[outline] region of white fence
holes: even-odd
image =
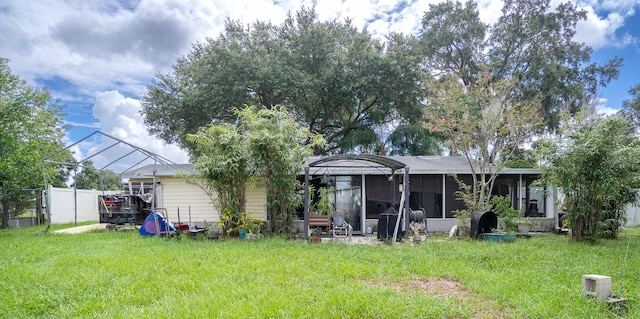
[[[51,215],[51,223],[57,224],[62,223],[82,222],[91,221],[99,221],[98,195],[107,194],[117,194],[121,191],[112,191],[84,190],[76,190],[76,195],[74,200],[74,190],[67,188],[56,188],[49,186],[47,199]]]
[[[626,215],[627,219],[626,226],[630,227],[633,226],[640,225],[640,207],[638,206],[632,205],[628,205],[626,211]]]

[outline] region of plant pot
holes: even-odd
[[[495,233],[484,233],[484,239],[488,241],[496,243],[509,242],[514,242],[516,237],[515,234]]]
[[[532,230],[533,226],[534,225],[528,224],[519,224],[517,225],[518,229],[518,232],[521,233],[526,234],[530,232]]]
[[[239,235],[241,240],[245,240],[247,235],[247,232],[245,231],[239,231]]]

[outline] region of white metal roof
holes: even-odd
[[[396,162],[405,164],[409,169],[410,174],[432,175],[435,174],[470,174],[470,168],[466,158],[462,157],[440,156],[388,156],[387,158]],[[327,174],[332,175],[390,175],[391,169],[383,164],[362,160],[357,160],[353,157],[349,157],[336,161],[322,162],[321,160],[328,157],[313,156],[309,159],[308,164],[320,161],[322,165],[310,167],[310,175],[317,175]],[[180,164],[178,165],[155,165],[156,172],[156,176],[174,176],[180,171],[190,174],[195,174],[192,164]],[[152,164],[128,171],[123,177],[132,178],[137,178],[152,177],[153,173],[154,165]],[[541,174],[540,168],[508,168],[504,167],[499,174]],[[301,176],[305,172],[300,172]]]

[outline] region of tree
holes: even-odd
[[[599,89],[618,77],[622,60],[617,57],[600,66],[590,62],[592,49],[583,44],[573,41],[577,22],[586,18],[586,12],[578,10],[574,4],[564,3],[552,10],[549,0],[505,0],[500,18],[494,25],[486,26],[480,22],[476,5],[471,1],[463,5],[450,1],[430,6],[430,10],[425,13],[422,23],[423,27],[420,38],[425,50],[425,60],[435,75],[454,74],[466,84],[471,84],[479,78],[481,68],[491,69],[493,79],[513,81],[518,87],[516,99],[520,101],[533,101],[541,98],[544,122],[540,129],[548,128],[552,131],[557,129],[563,113],[575,114],[585,105],[593,104]],[[487,30],[489,37],[484,36]]]
[[[194,168],[198,173],[200,179],[187,179],[199,186],[210,198],[215,207],[221,212],[229,208],[233,212],[245,212],[246,192],[247,183],[255,176],[254,168],[248,164],[250,156],[245,137],[236,125],[229,123],[218,123],[201,128],[196,134],[187,135],[186,138],[198,155],[195,160]]]
[[[480,21],[476,2],[470,1],[464,3],[449,0],[438,4],[429,6],[429,10],[425,13],[422,19],[422,29],[420,35],[421,43],[424,49],[424,54],[430,70],[436,77],[447,74],[457,74],[462,80],[465,85],[470,84],[476,79],[484,60],[483,51],[486,46],[485,37],[488,27]]]
[[[74,167],[67,165],[56,165],[59,173],[55,175],[52,180],[48,181],[51,186],[59,188],[69,188],[68,182],[72,177]],[[70,151],[63,151],[55,156],[54,160],[60,163],[72,163],[76,161]],[[47,169],[50,164],[49,164],[46,165]],[[54,150],[55,153],[59,150]],[[51,154],[45,154],[46,156]]]
[[[26,190],[38,188],[42,188],[44,177],[50,182],[60,175],[61,170],[57,166],[45,165],[43,173],[42,164],[42,158],[47,155],[52,154],[62,148],[63,127],[62,123],[61,108],[46,89],[34,88],[29,86],[22,80],[12,74],[6,59],[0,59],[0,201],[1,209],[0,228],[8,227],[8,221],[11,216],[21,213],[31,196]],[[56,156],[55,161],[71,155],[63,152]]]
[[[545,126],[553,130],[557,129],[562,113],[567,112],[574,114],[586,105],[591,105],[595,102],[599,87],[605,86],[613,79],[618,77],[622,60],[617,57],[600,66],[590,62],[592,49],[584,44],[573,41],[578,21],[586,19],[586,11],[577,9],[576,5],[569,2],[561,3],[555,10],[551,10],[550,0],[506,0],[499,20],[492,26],[489,41],[488,63],[497,79],[512,79],[517,81],[524,100],[543,98],[542,103]]]
[[[628,118],[632,121],[633,125],[640,128],[640,83],[636,84],[636,85],[629,89],[628,93],[631,95],[631,98],[623,101],[622,109],[621,111],[622,115]]]
[[[86,160],[82,165],[82,169],[75,177],[75,184],[78,189],[86,189],[109,190],[120,190],[122,187],[122,182],[119,175],[110,170],[96,170],[92,161]]]
[[[218,38],[194,45],[190,53],[177,61],[171,74],[158,75],[143,99],[143,117],[150,132],[169,142],[177,142],[189,148],[184,137],[209,123],[230,122],[236,120],[231,108],[246,105],[255,105],[263,109],[273,109],[277,104],[286,107],[295,120],[312,133],[324,135],[328,148],[313,150],[318,154],[362,149],[374,149],[381,141],[376,129],[384,127],[391,121],[402,118],[415,124],[420,114],[421,91],[419,85],[424,72],[420,65],[421,59],[416,50],[415,39],[397,34],[390,34],[385,45],[365,31],[360,31],[348,21],[318,21],[313,10],[303,8],[291,16],[281,25],[259,22],[246,26],[239,22],[227,21],[224,31]]]
[[[235,111],[237,117],[236,124],[225,123],[213,124],[201,129],[198,133],[188,135],[187,140],[193,144],[199,155],[196,159],[195,167],[202,179],[201,186],[210,196],[221,211],[231,209],[233,213],[245,212],[245,196],[246,188],[251,181],[259,181],[265,184],[267,217],[270,222],[270,231],[288,233],[291,229],[295,209],[301,202],[301,197],[297,192],[300,187],[297,177],[315,147],[321,147],[321,140],[318,135],[312,136],[296,122],[284,108],[278,107],[269,110],[252,106]]]
[[[429,101],[425,109],[426,126],[444,137],[446,145],[453,154],[461,154],[465,157],[470,167],[472,181],[471,186],[457,178],[462,191],[458,194],[465,203],[467,209],[455,215],[463,221],[476,212],[490,210],[490,200],[494,182],[506,162],[510,160],[514,148],[531,138],[541,120],[540,113],[540,105],[534,101],[521,102],[514,98],[517,94],[517,86],[511,81],[495,81],[487,71],[483,71],[483,77],[471,85],[464,86],[456,76],[448,76],[432,81],[428,85],[431,89]]]
[[[640,183],[640,143],[637,139],[635,129],[629,120],[618,116],[604,118],[590,117],[585,120],[574,120],[567,128],[566,137],[554,145],[555,151],[543,171],[543,180],[559,187],[564,195],[564,206],[572,232],[572,240],[593,242],[599,238],[615,238],[618,233],[618,228],[624,219],[626,205],[637,202]]]
[[[387,151],[388,155],[396,155],[403,156],[408,155],[412,156],[427,155],[436,155],[441,154],[442,135],[432,132],[431,130],[419,125],[399,125],[386,139]]]
[[[284,108],[278,108],[269,110],[250,107],[238,112],[242,129],[246,134],[251,161],[257,172],[259,179],[265,184],[267,217],[270,222],[270,231],[275,232],[290,233],[296,213],[295,209],[302,203],[302,198],[299,193],[301,186],[297,178],[312,152],[313,148],[321,147],[324,142],[319,135],[312,136],[292,118]]]

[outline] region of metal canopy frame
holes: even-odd
[[[369,155],[341,154],[328,157],[322,158],[308,164],[309,167],[320,167],[324,164],[341,161],[365,161],[375,163],[391,169],[393,171],[403,169],[407,166],[403,163],[391,158],[377,155]],[[331,165],[331,167],[355,167],[352,165],[341,166],[339,165]]]
[[[178,169],[181,167],[174,162],[158,154],[152,152],[100,131],[94,131],[94,132],[79,140],[43,158],[41,164],[43,175],[45,193],[44,200],[46,204],[47,226],[45,233],[49,230],[51,222],[51,212],[48,194],[48,186],[45,169],[45,164],[54,164],[75,167],[74,174],[74,215],[75,220],[74,224],[77,224],[77,190],[75,180],[77,172],[77,167],[83,167],[84,162],[119,145],[126,146],[129,151],[99,169],[101,186],[104,193],[104,187],[102,177],[102,172],[112,165],[126,158],[135,154],[142,154],[144,158],[118,174],[122,179],[122,174],[134,168],[147,160],[153,160],[154,166],[152,175],[153,179],[152,192],[153,193],[151,207],[155,209],[156,175],[156,166],[159,164],[168,165]],[[78,161],[70,162],[60,162],[51,160],[52,157],[75,146],[84,141],[95,136],[100,136],[105,137],[115,142]]]
[[[362,154],[363,155],[349,154],[340,154],[322,158],[308,164],[304,169],[305,174],[304,187],[304,239],[308,241],[309,233],[309,208],[310,200],[309,196],[310,168],[334,168],[338,167],[347,168],[352,168],[361,167],[351,164],[339,165],[331,165],[334,163],[344,161],[363,161],[377,164],[391,170],[392,182],[395,190],[395,178],[396,172],[402,170],[403,176],[403,193],[401,197],[402,211],[404,215],[405,225],[405,237],[408,237],[409,220],[408,216],[409,210],[409,166],[401,162],[391,158],[383,156]],[[397,226],[394,235],[394,242],[397,234]],[[395,192],[393,200],[395,203]],[[399,224],[400,218],[397,219]]]

